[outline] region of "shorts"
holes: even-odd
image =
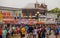
[[[59,35],[59,33],[55,33],[55,35]]]
[[[6,35],[2,35],[2,38],[6,38]]]
[[[26,37],[24,36],[26,35],[21,33],[21,37]]]
[[[49,33],[46,33],[46,35],[49,35]]]
[[[59,32],[60,34],[60,31]]]
[[[38,33],[33,33],[33,35],[36,35]]]
[[[22,37],[25,37],[25,34],[21,34]]]

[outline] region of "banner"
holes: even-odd
[[[21,18],[21,14],[19,12],[19,18]]]
[[[27,18],[29,18],[29,13],[27,13]]]
[[[5,12],[5,14],[7,17],[11,15],[10,14],[9,12]]]
[[[18,15],[18,13],[16,13],[16,18]]]
[[[22,13],[22,18],[25,18],[26,14],[24,13]]]
[[[2,11],[0,11],[0,24],[2,21]]]
[[[30,12],[30,19],[32,19],[32,14]]]

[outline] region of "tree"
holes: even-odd
[[[59,17],[60,15],[60,9],[56,7],[56,8],[49,10],[48,13],[57,13],[57,17]]]
[[[60,13],[60,9],[56,7],[57,8],[52,9],[47,12],[51,13]]]

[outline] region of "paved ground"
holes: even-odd
[[[21,38],[20,35],[15,35],[13,36],[9,36],[9,38]],[[56,38],[55,35],[50,35],[49,38]],[[60,36],[57,37],[60,38]],[[25,38],[27,38],[26,36]],[[30,38],[32,38],[31,36]],[[38,38],[37,36],[36,38]]]

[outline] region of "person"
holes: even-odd
[[[35,25],[33,32],[33,38],[36,38],[37,33],[37,29]]]
[[[6,38],[7,32],[7,30],[5,29],[3,29],[2,34],[2,38]]]
[[[60,35],[60,25],[58,28],[59,32],[59,37]]]
[[[48,27],[44,28],[46,29],[46,32],[47,38],[49,38],[48,34],[49,36],[49,32]]]
[[[28,30],[29,34],[28,33],[29,38],[31,38],[33,34],[33,29],[32,25],[30,25]]]
[[[20,27],[21,31],[20,29],[21,33],[21,38],[24,38],[26,33],[26,28],[25,28],[23,23],[21,29]]]
[[[18,25],[15,30],[16,34],[20,33],[19,32],[19,30]]]
[[[12,35],[12,28],[10,27],[8,31],[7,36],[10,35]]]
[[[15,30],[16,36],[18,38],[18,36],[19,30],[18,25]]]
[[[9,28],[10,27],[10,23],[6,25],[8,26],[7,27]]]
[[[25,25],[26,31],[28,33],[29,26],[27,24]]]
[[[28,38],[28,31],[29,27],[26,23],[25,27],[26,29],[26,38]]]
[[[49,38],[50,32],[51,29],[49,29],[51,28],[46,26],[45,30],[46,28],[46,32],[47,38]]]
[[[58,38],[59,32],[58,28],[56,26],[55,30],[55,34],[56,38]]]
[[[45,27],[43,27],[42,32],[41,38],[45,38],[45,35],[46,31]]]
[[[0,38],[2,38],[2,27],[0,25]]]
[[[11,34],[11,28],[7,27],[6,26],[7,33],[6,37],[7,36],[6,38],[10,38],[9,37]]]
[[[12,36],[15,36],[15,28],[16,30],[15,26],[12,26]]]
[[[42,27],[38,27],[38,32],[37,30],[38,38],[41,38],[42,31]]]

